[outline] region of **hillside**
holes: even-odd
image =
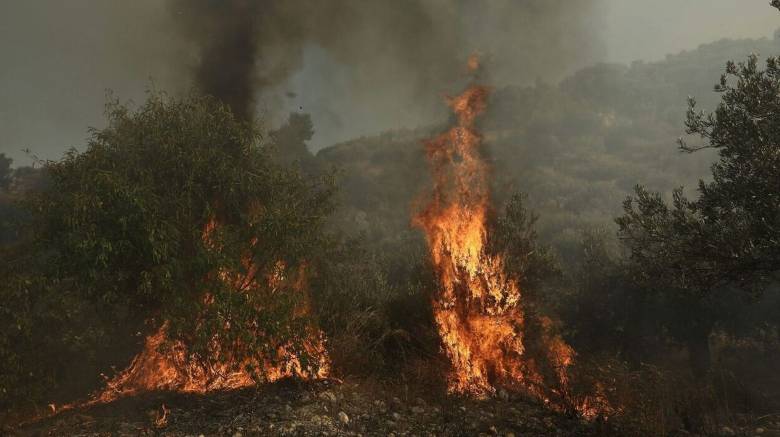
[[[107,107],[108,128],[92,131],[86,148],[36,168],[12,168],[0,153],[0,348],[0,408],[0,435],[167,435],[171,436],[366,435],[780,435],[779,327],[780,215],[780,61],[729,65],[722,96],[712,91],[728,61],[780,53],[780,31],[776,39],[723,40],[652,63],[601,64],[582,69],[559,82],[495,88],[476,83],[449,98],[454,116],[435,125],[391,131],[336,144],[312,155],[307,147],[317,129],[308,113],[294,113],[275,131],[199,91],[182,98],[154,93],[136,110],[117,101]],[[716,118],[689,116],[686,126],[703,137],[684,140],[710,149],[688,154],[674,144],[685,133],[689,94],[708,112],[721,102]],[[469,73],[481,78],[477,56],[469,58]],[[699,180],[712,180],[696,199]]]
[[[684,120],[688,96],[695,96],[701,109],[713,109],[719,97],[712,89],[728,60],[743,61],[751,52],[766,56],[780,53],[780,39],[723,40],[670,56],[657,63],[634,62],[631,66],[602,64],[580,70],[556,85],[538,81],[532,86],[495,89],[481,127],[495,174],[494,193],[499,202],[517,190],[528,195],[529,206],[540,215],[539,230],[544,241],[552,244],[565,259],[573,257],[583,230],[602,227],[613,228],[612,220],[620,211],[621,203],[637,183],[665,193],[681,185],[690,193],[695,189],[698,179],[706,175],[714,155],[705,151],[690,155],[678,152],[676,139],[684,134]],[[339,222],[350,232],[364,232],[375,241],[389,241],[408,234],[411,213],[429,179],[422,142],[440,129],[435,127],[387,132],[376,136],[359,138],[321,150],[317,155],[319,163],[342,169],[342,206]]]

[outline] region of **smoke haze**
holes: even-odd
[[[21,150],[27,148],[41,158],[56,159],[70,146],[83,147],[87,126],[100,126],[106,89],[112,89],[120,99],[142,101],[144,90],[151,86],[175,94],[194,86],[223,99],[242,117],[258,116],[272,129],[291,111],[312,113],[315,134],[310,147],[316,149],[360,135],[372,134],[388,129],[426,125],[447,117],[441,96],[456,91],[464,80],[463,59],[475,50],[483,55],[493,85],[524,84],[539,79],[551,83],[583,66],[628,52],[603,38],[607,31],[615,41],[622,38],[614,33],[627,25],[610,25],[606,20],[623,20],[617,0],[498,0],[486,2],[463,0],[332,0],[327,2],[312,0],[136,0],[132,2],[89,0],[42,0],[14,1],[0,0],[0,150],[24,165],[30,162]]]
[[[463,76],[463,58],[476,49],[494,61],[496,79],[507,82],[526,82],[554,70],[558,76],[601,55],[602,49],[593,20],[600,2],[575,2],[542,0],[481,2],[432,0],[367,1],[185,0],[117,2],[32,0],[0,3],[2,50],[8,66],[0,72],[0,149],[22,163],[28,162],[20,149],[29,148],[41,158],[57,158],[67,147],[82,146],[87,126],[99,124],[105,89],[114,89],[118,98],[142,100],[144,89],[150,86],[175,93],[193,86],[224,99],[241,117],[256,115],[277,124],[289,109],[312,113],[315,124],[315,142],[321,147],[335,140],[394,127],[413,127],[431,122],[443,115],[440,100]]]

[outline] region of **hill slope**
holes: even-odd
[[[540,234],[545,241],[553,244],[564,257],[573,256],[583,229],[612,226],[612,218],[619,213],[622,201],[639,182],[651,189],[668,192],[681,184],[693,190],[699,178],[707,174],[714,155],[705,152],[689,155],[681,154],[676,148],[675,140],[684,134],[684,116],[689,95],[697,96],[703,109],[712,109],[720,97],[711,91],[728,60],[743,60],[752,52],[766,56],[780,53],[780,39],[723,40],[652,63],[636,62],[630,66],[603,64],[581,70],[556,85],[541,82],[525,87],[510,87],[494,90],[488,112],[482,120],[485,143],[495,171],[494,191],[499,203],[515,190],[528,193],[530,207],[540,214]],[[317,154],[317,160],[324,166],[337,166],[343,170],[343,207],[338,220],[346,230],[364,232],[378,242],[408,237],[411,212],[429,181],[422,142],[443,127],[435,126],[423,129],[388,132],[372,137],[360,138],[324,149]]]

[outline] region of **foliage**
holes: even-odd
[[[278,129],[270,132],[269,136],[274,147],[273,154],[276,159],[282,164],[288,166],[295,165],[303,172],[307,174],[315,174],[317,171],[317,162],[309,151],[306,144],[314,135],[314,130],[310,115],[293,112],[289,114],[287,121]]]
[[[528,194],[525,204],[540,215],[536,227],[540,240],[557,251],[563,267],[573,266],[580,251],[579,237],[582,229],[614,226],[613,218],[621,213],[620,202],[630,194],[638,180],[654,191],[669,192],[679,185],[695,185],[699,178],[705,178],[716,154],[711,150],[681,156],[668,146],[682,131],[688,95],[701,96],[699,103],[705,108],[715,108],[718,96],[711,92],[713,79],[718,77],[725,62],[753,51],[766,55],[780,51],[780,39],[763,39],[722,40],[670,56],[658,62],[637,62],[627,65],[600,64],[577,71],[557,85],[541,81],[523,86],[498,87],[492,94],[486,114],[481,118],[480,127],[492,169],[494,196],[497,205],[504,205],[516,191]],[[389,239],[408,230],[410,217],[420,198],[421,188],[431,184],[421,141],[441,130],[439,125],[411,130],[394,130],[374,136],[357,138],[319,151],[316,158],[324,167],[335,165],[342,169],[341,209],[336,213],[345,232],[365,232],[371,241]]]
[[[504,208],[503,214],[497,218],[489,236],[491,251],[505,256],[505,264],[509,271],[514,277],[519,278],[522,289],[534,289],[555,277],[560,275],[561,271],[554,254],[550,248],[540,243],[535,227],[538,217],[526,209],[523,201],[525,197],[519,194],[514,194]]]
[[[221,359],[226,354],[255,355],[282,341],[296,340],[303,323],[292,315],[301,293],[292,293],[294,273],[305,264],[307,255],[323,242],[322,225],[331,208],[332,185],[328,181],[314,182],[273,164],[254,124],[238,121],[226,108],[212,98],[193,95],[177,100],[153,92],[136,111],[114,101],[107,106],[108,128],[93,131],[84,153],[70,151],[61,161],[44,163],[50,182],[47,190],[27,196],[23,206],[31,217],[24,231],[27,238],[3,255],[3,283],[0,287],[0,331],[2,403],[26,397],[36,399],[35,384],[46,386],[51,396],[56,383],[67,381],[82,383],[75,375],[99,375],[95,367],[108,365],[103,356],[118,356],[112,347],[125,345],[136,331],[145,332],[169,320],[171,336],[185,341],[203,359]],[[205,348],[216,335],[222,340],[221,356],[213,356]],[[224,280],[222,272],[231,272],[242,280]],[[281,281],[265,280],[272,275],[280,275]],[[245,287],[254,277],[251,293]]]
[[[2,153],[0,153],[0,190],[8,190],[11,181],[12,171],[11,167],[12,161],[11,159],[7,157]]]
[[[168,319],[173,334],[207,359],[207,342],[219,335],[227,354],[263,354],[280,341],[296,340],[307,319],[293,316],[301,294],[289,293],[296,272],[305,271],[318,321],[327,335],[334,371],[341,375],[389,375],[395,382],[424,359],[435,367],[439,341],[430,312],[430,296],[437,285],[421,235],[409,227],[409,219],[429,175],[420,141],[439,129],[435,126],[355,139],[309,155],[306,144],[315,132],[308,115],[294,113],[261,143],[259,127],[239,121],[213,99],[193,96],[179,101],[155,94],[136,112],[114,102],[108,106],[109,128],[93,132],[85,153],[70,152],[62,161],[47,163],[48,187],[12,208],[24,207],[31,221],[0,255],[0,405],[80,387],[132,351],[139,337]],[[566,339],[576,348],[588,389],[603,383],[615,402],[629,412],[618,420],[644,432],[665,434],[675,427],[708,428],[707,415],[724,387],[691,379],[691,368],[677,365],[688,357],[716,356],[707,346],[716,331],[742,345],[775,329],[780,290],[765,286],[777,278],[780,158],[777,152],[780,73],[774,57],[761,72],[754,56],[745,64],[729,64],[723,81],[700,101],[708,108],[722,102],[713,114],[698,112],[693,100],[687,116],[687,131],[705,139],[704,148],[681,144],[689,154],[675,154],[666,146],[680,130],[687,94],[704,94],[724,61],[752,50],[775,52],[779,47],[777,39],[720,41],[652,63],[636,62],[629,66],[601,64],[578,71],[560,83],[497,88],[481,126],[495,181],[492,194],[499,212],[491,224],[490,251],[505,254],[506,267],[521,280],[522,292],[562,317]],[[341,167],[340,207],[329,220],[341,233],[338,239],[324,238],[323,225],[334,197],[329,180],[315,181],[297,174],[316,175],[331,166]],[[214,273],[228,271],[265,279],[283,267],[286,279],[276,291],[262,283],[253,293],[241,293]],[[583,233],[583,229],[607,227],[638,179],[652,189],[636,188],[618,221],[623,245],[611,238],[613,228]],[[0,156],[0,185],[18,187],[23,171],[15,169],[11,183]],[[676,186],[701,180],[698,199],[690,200]],[[536,303],[527,307],[528,329],[540,329]],[[11,205],[11,196],[0,186],[0,209]],[[749,350],[777,354],[776,342]],[[756,355],[742,349],[729,359]],[[717,158],[710,180],[706,168]]]
[[[658,351],[658,338],[661,331],[658,321],[662,318],[663,312],[657,302],[653,301],[641,287],[636,286],[627,274],[619,245],[605,229],[595,229],[582,232],[580,252],[577,256],[578,262],[566,273],[565,283],[569,292],[562,295],[556,310],[567,324],[567,336],[579,354],[593,355],[606,354],[634,363],[647,360]]]
[[[12,162],[11,159],[5,157],[5,155],[0,153],[0,247],[8,241],[11,233],[9,221],[14,211],[11,205],[10,194],[8,190],[10,185],[12,172],[10,166]]]
[[[780,72],[775,58],[768,58],[765,72],[757,68],[757,59],[754,55],[746,63],[737,65],[730,63],[716,91],[722,93],[723,101],[714,113],[707,114],[695,111],[695,101],[691,100],[687,121],[687,133],[700,135],[709,144],[697,148],[681,142],[682,149],[691,152],[706,146],[718,150],[719,160],[712,166],[713,182],[700,182],[698,199],[691,201],[684,196],[681,189],[674,191],[672,205],[668,207],[659,194],[651,194],[639,186],[635,198],[629,198],[625,204],[625,214],[618,219],[621,236],[630,248],[633,262],[644,279],[669,281],[671,286],[696,294],[705,294],[717,286],[730,285],[752,288],[756,291],[774,278],[780,266],[780,158],[777,151],[780,146],[780,131],[776,128],[780,118]]]
[[[617,219],[620,237],[630,252],[629,269],[634,280],[666,302],[666,308],[677,308],[682,311],[665,324],[673,336],[687,344],[694,365],[702,371],[709,367],[708,337],[715,326],[733,327],[738,314],[735,310],[760,297],[766,286],[776,280],[780,264],[780,157],[780,132],[777,128],[780,117],[780,70],[775,58],[768,58],[766,71],[759,70],[757,56],[751,56],[746,63],[729,63],[715,91],[722,95],[722,102],[713,114],[696,111],[695,101],[691,98],[686,123],[688,134],[698,134],[707,144],[695,148],[680,140],[682,151],[692,152],[705,148],[716,149],[719,159],[712,167],[712,182],[699,182],[699,197],[693,201],[685,197],[681,188],[673,192],[671,206],[659,194],[649,192],[641,186],[636,187],[636,194],[625,201],[623,215]]]
[[[436,282],[424,248],[409,241],[398,242],[393,252],[379,252],[362,237],[352,239],[343,239],[323,254],[317,277],[313,279],[312,287],[321,325],[328,335],[329,347],[335,370],[341,375],[380,376],[397,375],[418,358],[430,358],[438,353],[439,340],[434,326],[429,300]]]

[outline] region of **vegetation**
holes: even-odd
[[[204,362],[232,355],[267,356],[282,342],[300,350],[305,328],[313,316],[327,336],[334,374],[441,386],[444,363],[429,301],[438,284],[420,233],[409,226],[422,188],[431,184],[420,141],[441,130],[434,126],[358,139],[309,155],[306,146],[315,129],[307,114],[294,114],[263,138],[258,124],[240,121],[215,99],[193,95],[178,100],[154,93],[135,111],[114,101],[107,106],[108,128],[93,131],[85,150],[42,165],[41,170],[16,169],[0,154],[0,407],[84,394],[112,364],[127,362],[138,349],[141,337],[167,323],[171,338],[182,341]],[[780,60],[768,56],[764,70],[756,54],[739,64],[729,62],[713,94],[711,84],[726,61],[753,51],[777,53],[780,40],[719,41],[654,63],[599,65],[581,70],[559,83],[497,89],[481,126],[494,174],[489,251],[503,254],[508,271],[520,281],[530,320],[538,311],[561,319],[555,326],[577,352],[577,383],[594,388],[619,410],[604,430],[663,435],[679,428],[702,434],[751,414],[768,414],[780,406],[780,382],[772,366],[780,356],[780,286]],[[220,278],[222,271],[257,278],[274,277],[281,269],[288,273],[278,286],[289,292],[295,287],[291,272],[305,271],[314,311],[301,315],[302,293],[282,293],[260,280],[251,294]],[[214,356],[208,345],[215,337],[228,346]],[[689,198],[681,187],[699,183],[697,196]],[[670,144],[684,130],[680,154]],[[327,168],[338,167],[338,192]]]
[[[553,246],[565,266],[577,264],[583,230],[615,226],[612,219],[622,213],[621,204],[639,181],[653,191],[668,193],[680,185],[695,186],[700,178],[709,179],[709,167],[717,157],[713,150],[707,149],[695,154],[676,154],[671,146],[684,131],[687,96],[696,95],[700,107],[715,109],[719,96],[711,91],[728,59],[741,59],[751,52],[769,56],[780,51],[780,39],[759,39],[755,40],[722,40],[651,63],[636,62],[629,66],[602,64],[580,70],[558,84],[540,82],[527,86],[513,86],[496,89],[480,125],[493,168],[494,198],[502,205],[516,192],[526,193],[526,205],[538,215],[537,229],[541,240]],[[442,130],[438,125],[410,130],[390,131],[374,137],[359,138],[321,150],[316,158],[327,167],[336,166],[342,169],[339,221],[347,232],[365,232],[371,241],[389,244],[397,237],[407,241],[409,220],[423,187],[430,185],[426,162],[420,142]]]
[[[183,340],[205,360],[213,357],[205,348],[216,335],[227,346],[220,353],[253,355],[300,336],[301,323],[291,323],[299,294],[279,292],[294,285],[288,280],[271,286],[258,279],[258,288],[249,294],[237,281],[224,281],[216,272],[231,271],[241,278],[264,278],[281,268],[294,273],[324,241],[323,223],[331,207],[331,184],[309,180],[272,162],[255,125],[239,121],[215,99],[193,96],[177,100],[153,93],[137,111],[113,101],[107,106],[108,128],[94,132],[83,154],[72,150],[60,161],[44,163],[43,168],[50,181],[47,189],[27,195],[19,206],[27,215],[20,240],[4,249],[0,295],[0,376],[0,402],[40,398],[41,392],[56,399],[57,388],[72,392],[74,387],[91,386],[118,354],[132,352],[131,344],[140,341],[134,333],[156,329],[167,320],[171,337]]]
[[[770,54],[778,52],[778,39],[719,41],[651,64],[601,65],[579,71],[558,85],[539,84],[495,90],[482,127],[495,171],[494,197],[512,211],[517,188],[527,193],[526,202],[540,217],[534,227],[541,245],[550,244],[552,252],[529,250],[522,233],[504,232],[498,219],[497,235],[511,236],[499,250],[517,248],[550,261],[536,266],[527,258],[511,256],[508,265],[528,281],[523,288],[549,311],[563,318],[566,337],[578,351],[583,370],[596,380],[616,380],[615,404],[633,405],[624,422],[651,434],[664,434],[674,427],[694,431],[732,424],[736,413],[770,411],[780,403],[780,384],[771,369],[778,350],[776,313],[779,293],[776,282],[777,212],[776,100],[778,95],[775,60],[769,57],[766,70],[760,70],[758,56],[751,56],[745,64],[728,64],[724,81],[711,88],[726,61],[753,52]],[[406,230],[421,187],[429,183],[419,142],[436,131],[436,127],[358,139],[319,152],[318,159],[344,167],[338,223],[345,229],[363,231],[377,250],[388,254],[417,242]],[[695,147],[688,138],[682,153],[674,153],[673,142],[684,130],[707,141]],[[700,179],[700,198],[688,200],[677,187],[696,185]],[[701,99],[686,115],[685,103],[691,93]],[[700,105],[715,109],[712,117],[695,109]],[[621,214],[621,200],[629,197],[631,206]],[[641,181],[659,193],[634,186]],[[543,280],[528,280],[539,272]]]
[[[757,57],[753,56],[745,64],[730,63],[715,90],[723,95],[723,100],[714,113],[696,112],[695,101],[691,99],[686,125],[688,133],[698,135],[708,143],[697,148],[681,142],[682,151],[693,152],[706,148],[716,149],[720,159],[712,166],[712,182],[699,182],[699,198],[688,200],[680,189],[674,191],[672,205],[667,205],[660,194],[651,194],[641,186],[636,188],[636,195],[625,202],[625,214],[617,219],[620,236],[630,251],[630,266],[635,278],[648,286],[668,295],[667,299],[692,310],[684,327],[686,340],[696,356],[709,357],[708,336],[723,314],[712,314],[712,304],[723,303],[725,296],[719,296],[705,308],[701,306],[717,289],[730,288],[732,293],[747,292],[746,298],[758,298],[768,285],[776,282],[780,259],[780,191],[780,158],[777,153],[780,142],[776,126],[780,116],[780,79],[776,58],[768,58],[766,71],[759,71]]]

